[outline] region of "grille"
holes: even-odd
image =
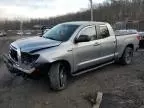
[[[17,62],[18,61],[17,52],[17,51],[11,48],[10,50],[10,54],[11,58]]]

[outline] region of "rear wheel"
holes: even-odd
[[[127,65],[131,64],[133,56],[133,49],[131,47],[127,47],[124,52],[120,60],[122,64]]]
[[[58,63],[53,63],[50,69],[49,74],[50,86],[52,89],[57,91],[65,89],[67,85],[67,70],[66,66],[62,63],[60,62],[56,62]]]

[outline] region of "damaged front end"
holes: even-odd
[[[46,60],[45,59],[42,55],[44,54],[39,55],[41,54],[37,53],[38,52],[42,50],[43,50],[54,47],[58,46],[63,42],[47,39],[43,37],[29,37],[31,38],[26,38],[17,40],[10,44],[9,54],[4,56],[4,60],[10,72],[19,72],[30,75],[33,74],[43,74],[47,73],[50,66],[50,61]]]
[[[38,74],[36,75],[40,74],[41,68],[43,65],[44,64],[40,64],[36,63],[36,61],[39,57],[39,54],[30,54],[25,52],[21,52],[20,49],[11,47],[9,51],[9,53],[10,54],[6,55],[7,54],[3,55],[4,61],[8,69],[11,73],[15,73],[19,75],[25,76],[30,75],[34,75]]]

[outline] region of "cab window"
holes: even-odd
[[[99,34],[98,38],[101,39],[109,37],[110,35],[109,31],[106,25],[100,25],[99,28]]]

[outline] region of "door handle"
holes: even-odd
[[[67,52],[71,52],[72,50],[73,49],[69,49],[68,51],[67,49]]]
[[[96,43],[98,42],[94,43],[94,46],[99,46],[100,44],[101,43]]]

